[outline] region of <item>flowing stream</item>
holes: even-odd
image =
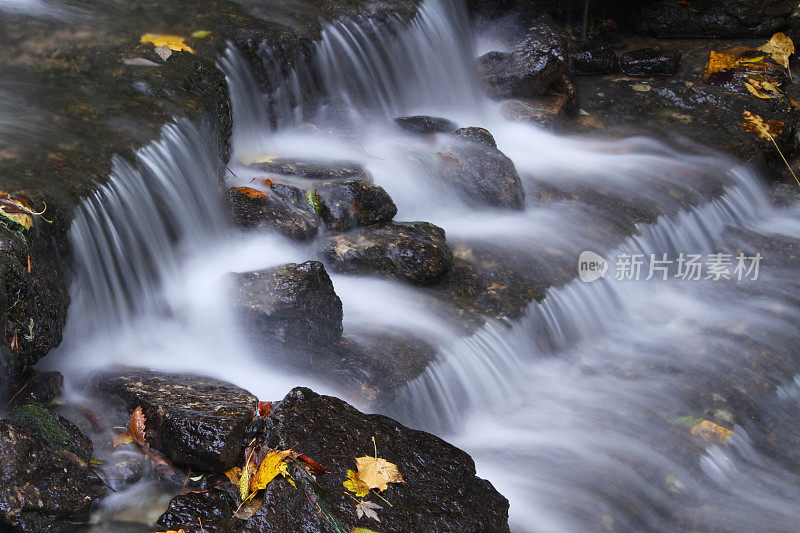
[[[800,338],[797,269],[765,258],[758,280],[615,280],[613,271],[591,284],[576,280],[551,289],[517,321],[492,321],[466,338],[425,291],[399,282],[352,276],[331,276],[344,305],[345,332],[383,325],[424,337],[438,348],[437,361],[403,389],[386,413],[407,424],[434,432],[472,454],[479,472],[510,500],[513,531],[640,530],[794,530],[800,522],[800,473],[792,470],[790,444],[800,433],[791,423],[800,403],[796,347]],[[737,253],[731,227],[800,239],[799,210],[770,208],[760,178],[750,169],[715,154],[695,150],[685,153],[645,138],[609,141],[562,137],[502,117],[496,104],[483,97],[474,74],[475,41],[462,5],[448,0],[429,0],[413,23],[343,21],[327,26],[312,61],[286,76],[273,95],[260,95],[246,63],[233,48],[219,62],[227,76],[234,107],[234,151],[228,185],[248,185],[256,174],[242,163],[264,155],[360,162],[399,205],[396,220],[428,220],[446,229],[449,241],[489,244],[505,253],[537,256],[544,251],[574,260],[587,249],[611,258],[622,254]],[[122,364],[198,372],[228,379],[264,399],[278,399],[294,385],[308,385],[326,394],[338,392],[305,376],[277,372],[270,363],[269,347],[253,348],[232,318],[225,274],[317,258],[313,245],[299,245],[270,234],[240,234],[226,223],[216,171],[213,136],[205,125],[179,121],[164,128],[162,139],[141,150],[135,163],[117,160],[108,186],[84,203],[72,229],[78,274],[65,339],[51,363],[75,381],[98,366]],[[462,126],[482,126],[494,133],[499,149],[514,161],[529,195],[524,211],[501,211],[473,205],[441,189],[429,176],[436,144],[402,132],[392,118],[421,113],[445,117]],[[628,237],[612,213],[582,203],[540,202],[532,192],[542,183],[585,187],[657,207],[665,215]],[[712,412],[736,425],[729,446],[699,442],[680,421]],[[785,440],[772,445],[764,425],[748,421],[754,412]],[[317,82],[313,99],[298,89],[310,72]],[[705,192],[709,182],[725,190],[719,198]],[[686,205],[667,189],[699,200]]]

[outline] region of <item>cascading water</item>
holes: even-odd
[[[404,389],[388,411],[401,421],[435,431],[473,454],[479,472],[509,498],[514,531],[729,529],[792,530],[799,519],[797,474],[781,467],[780,452],[765,454],[763,432],[719,399],[740,394],[780,412],[796,409],[799,396],[788,346],[800,336],[797,305],[788,296],[798,289],[796,272],[766,267],[758,281],[615,281],[612,274],[591,284],[577,280],[549,289],[543,301],[531,304],[521,320],[488,323],[468,338],[452,327],[452,316],[433,311],[430,294],[397,282],[338,275],[332,280],[344,303],[346,331],[383,325],[416,333],[438,346],[438,360]],[[679,152],[648,139],[605,141],[568,139],[503,119],[493,103],[483,100],[473,74],[473,41],[463,9],[457,2],[429,0],[412,24],[341,21],[327,26],[310,62],[277,83],[273,94],[261,95],[245,61],[232,48],[220,62],[228,78],[234,111],[233,184],[250,185],[255,173],[244,164],[266,154],[322,160],[347,160],[362,163],[399,206],[398,220],[428,220],[445,228],[449,241],[486,244],[510,253],[577,258],[581,251],[592,250],[609,258],[623,254],[733,253],[730,226],[800,237],[796,210],[773,211],[753,172],[713,154]],[[189,123],[167,126],[163,139],[142,150],[135,165],[118,160],[109,186],[85,203],[73,227],[79,274],[60,366],[74,373],[114,362],[187,370],[224,377],[263,397],[277,398],[292,385],[309,383],[306,376],[278,376],[265,356],[246,344],[229,314],[225,273],[315,258],[315,252],[270,235],[237,235],[224,225],[217,195],[215,158],[209,137]],[[432,155],[445,140],[423,140],[398,131],[391,118],[420,112],[444,116],[462,125],[484,126],[493,133],[501,150],[513,160],[529,193],[525,211],[511,212],[476,206],[439,188],[431,177]],[[533,193],[542,183],[621,196],[660,214],[654,224],[638,224],[630,237],[614,214],[590,205],[540,202]],[[700,415],[698,406],[708,399],[721,414],[738,423],[729,448],[699,446],[675,420]],[[759,387],[769,358],[782,361],[768,371],[780,387]],[[303,80],[317,79],[313,101],[304,101]]]

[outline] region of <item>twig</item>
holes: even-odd
[[[800,181],[796,175],[788,162],[782,153],[773,136],[768,132],[767,133],[775,146],[779,154],[784,162],[797,183],[800,187]]]
[[[34,376],[31,376],[28,380],[11,398],[4,404],[4,408],[8,407],[15,398],[30,384]]]

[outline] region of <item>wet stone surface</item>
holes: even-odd
[[[227,382],[209,378],[185,374],[169,374],[139,369],[117,368],[96,376],[91,384],[92,389],[123,401],[125,407],[120,422],[125,426],[128,417],[137,406],[141,407],[146,418],[146,439],[149,445],[176,464],[205,472],[221,472],[227,470],[238,460],[242,450],[242,439],[255,413],[257,400],[252,394]]]
[[[639,50],[631,51],[623,54],[620,60],[620,68],[623,73],[634,76],[670,76],[674,74],[678,67],[681,55],[678,50],[664,51],[654,48],[647,48]]]

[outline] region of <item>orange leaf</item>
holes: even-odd
[[[238,484],[242,471],[242,469],[238,467],[234,467],[224,473],[233,484],[238,486]]]
[[[258,401],[258,412],[260,416],[265,418],[268,417],[271,412],[273,406],[273,402],[266,402]]]
[[[302,454],[298,454],[297,459],[301,461],[307,465],[312,475],[317,476],[322,475],[328,473],[319,463]]]
[[[249,187],[232,187],[232,189],[254,199],[263,198],[268,196],[266,193]]]
[[[145,426],[146,418],[140,406],[137,406],[130,418],[128,425],[128,433],[133,440],[142,446],[147,446],[145,438]]]
[[[695,424],[690,430],[691,435],[697,435],[708,441],[727,445],[735,433],[719,425],[707,420],[703,420]]]
[[[762,117],[747,110],[743,112],[745,123],[739,123],[746,131],[753,133],[765,140],[773,140],[783,132],[784,123],[776,120],[765,121]]]

